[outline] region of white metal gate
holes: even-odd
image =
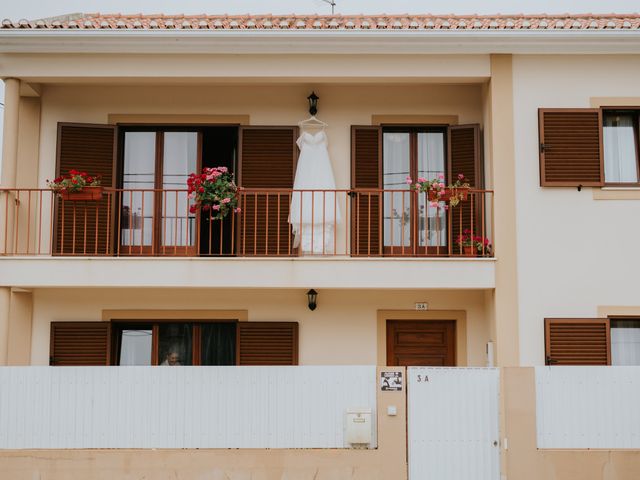
[[[409,480],[500,480],[499,447],[499,370],[494,368],[464,368],[408,367],[408,434]]]

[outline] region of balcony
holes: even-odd
[[[49,189],[0,189],[0,249],[1,256],[70,256],[161,257],[170,256],[193,257],[455,257],[493,257],[492,226],[493,192],[488,190],[470,190],[467,199],[451,209],[443,202],[430,202],[426,195],[404,190],[304,190],[245,189],[240,191],[239,202],[240,212],[230,214],[223,220],[212,220],[208,211],[190,212],[192,201],[185,190],[129,190],[105,188],[101,200],[64,200]],[[292,200],[297,200],[300,212],[308,208],[315,223],[304,223],[303,217],[289,219]],[[462,234],[484,240],[483,244],[471,252],[456,240]]]
[[[309,191],[245,189],[240,191],[239,204],[241,211],[227,216],[224,220],[209,220],[209,212],[190,213],[191,202],[185,190],[127,190],[106,188],[100,201],[66,201],[48,189],[0,189],[0,283],[20,288],[56,287],[63,288],[92,287],[115,288],[144,287],[197,288],[383,288],[490,289],[495,287],[495,266],[492,248],[482,249],[472,256],[452,240],[463,232],[492,241],[493,191],[470,190],[467,200],[447,210],[443,202],[434,207],[424,195],[404,190],[351,190]],[[289,207],[296,194],[303,206],[310,204],[316,224],[289,223]]]

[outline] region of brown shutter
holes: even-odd
[[[62,255],[105,255],[111,253],[110,220],[113,208],[108,195],[104,195],[102,201],[78,202],[56,200],[56,233],[54,241],[54,253]],[[75,124],[58,123],[57,163],[57,175],[67,174],[72,168],[93,175],[102,175],[102,186],[114,187],[114,176],[116,133],[116,127],[111,125]]]
[[[540,174],[541,186],[604,186],[604,175],[601,132],[602,119],[600,109],[539,109],[540,167]]]
[[[351,179],[351,190],[359,190],[352,195],[351,256],[379,256],[382,252],[382,234],[381,209],[382,195],[378,192],[382,189],[381,132],[380,126],[351,126],[351,162],[352,166]]]
[[[471,187],[481,189],[484,184],[483,180],[480,129],[476,123],[471,125],[461,125],[449,127],[449,177],[453,183],[456,179],[458,174],[462,173],[469,182]]]
[[[482,189],[484,185],[484,179],[481,146],[480,128],[477,124],[452,126],[448,128],[448,175],[451,183],[455,182],[459,174],[463,174],[473,189]],[[479,202],[483,200],[483,195],[472,195],[469,200],[461,203],[452,210],[451,215],[453,242],[465,230],[473,230],[474,236],[482,234],[481,230],[480,219],[481,206]],[[457,253],[454,244],[454,253]],[[472,224],[472,213],[474,220]]]
[[[50,333],[50,365],[57,366],[86,366],[109,365],[110,322],[52,322]]]
[[[545,364],[550,365],[611,365],[610,340],[610,327],[609,320],[605,318],[595,318],[591,319],[545,319]]]
[[[296,143],[297,127],[240,127],[240,164],[238,180],[241,187],[248,189],[279,189],[284,191],[280,194],[248,193],[243,197],[242,212],[240,219],[238,253],[242,255],[291,255],[293,242],[288,221],[290,198],[288,191],[293,188],[294,176],[297,157],[297,148]]]
[[[298,322],[238,322],[238,334],[237,361],[238,365],[298,365]]]

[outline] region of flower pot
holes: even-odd
[[[465,256],[477,256],[482,252],[479,252],[475,246],[463,246],[462,248],[464,257]]]
[[[103,191],[103,186],[88,186],[83,188],[79,191],[68,191],[66,190],[58,192],[61,198],[65,201],[98,201],[102,199]]]
[[[454,254],[458,254],[462,256],[479,257],[487,256],[491,256],[491,251],[489,246],[486,246],[484,252],[480,248],[480,250],[475,246],[462,246],[462,253],[460,253],[460,246],[457,244],[454,250]]]
[[[451,198],[457,196],[460,198],[460,201],[466,201],[468,197],[469,189],[468,187],[457,187],[455,188],[446,188],[443,195],[442,194],[439,198],[436,192],[430,190],[428,191],[429,197],[429,201],[450,201]]]

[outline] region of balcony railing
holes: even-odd
[[[221,256],[238,257],[351,256],[374,257],[384,256],[405,257],[488,257],[493,255],[493,191],[470,189],[467,199],[452,208],[444,202],[430,201],[426,194],[405,190],[324,190],[244,189],[239,192],[238,211],[221,220],[211,218],[210,212],[203,209],[191,212],[192,201],[185,190],[125,189],[105,188],[101,200],[81,201],[66,200],[48,189],[0,189],[0,255],[9,256]],[[476,247],[471,252],[465,246],[473,240]],[[462,235],[467,242],[459,242]]]

